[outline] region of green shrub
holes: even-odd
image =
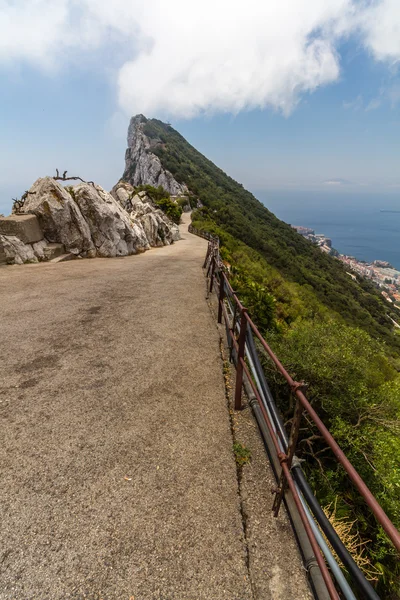
[[[169,198],[163,198],[154,202],[174,223],[179,224],[181,217],[183,211],[181,207],[179,206]]]
[[[156,202],[166,198],[170,198],[170,193],[161,186],[155,187],[147,184],[143,184],[135,187],[135,194],[141,191],[145,191],[152,201]]]
[[[181,207],[183,209],[185,206],[189,206],[190,208],[189,198],[186,196],[182,196],[184,197],[178,197],[176,200],[177,205]]]

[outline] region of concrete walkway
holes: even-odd
[[[182,242],[134,257],[0,268],[0,600],[112,600],[173,600],[246,600],[251,598],[228,411],[225,400],[217,331],[207,305],[201,265],[207,242],[184,232]]]

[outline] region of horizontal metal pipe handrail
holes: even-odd
[[[334,529],[314,495],[299,464],[295,463],[292,468],[293,477],[304,497],[320,527],[326,536],[333,549],[341,560],[355,584],[361,592],[366,600],[379,600],[379,597],[363,573],[360,569]],[[282,449],[287,453],[288,445],[288,439],[279,415],[259,360],[258,353],[254,341],[252,332],[248,329],[247,333],[248,349],[248,354],[251,368],[252,364],[257,376],[261,397],[264,396],[264,400],[275,428],[277,436],[279,437],[282,444]],[[320,540],[317,540],[321,548]],[[311,525],[313,528],[313,521]],[[341,582],[343,586],[342,577]]]
[[[379,600],[379,597],[354,560],[332,526],[314,495],[299,464],[295,463],[292,468],[293,478],[311,509],[318,524],[350,575],[355,585],[361,592],[366,600]],[[249,366],[260,394],[261,400],[265,403],[265,407],[268,412],[268,417],[272,422],[281,445],[281,450],[287,453],[288,445],[288,439],[279,415],[273,398],[261,366],[251,330],[247,328],[246,337],[246,355],[249,362]],[[318,533],[317,541],[340,587],[345,590],[345,598],[354,598],[354,594],[350,590],[344,576],[340,575],[341,571],[332,554],[326,545],[321,534]],[[315,535],[315,524],[310,514],[307,515]],[[226,295],[231,313],[234,313],[228,295]],[[224,308],[223,313],[226,322],[228,312]],[[231,332],[227,325],[227,338]],[[254,405],[250,403],[253,409]]]
[[[309,513],[304,500],[300,497],[300,501],[305,511],[307,519],[318,544],[325,555],[325,557],[334,574],[341,588],[345,590],[345,597],[348,599],[356,600],[343,575],[332,554],[326,545],[321,534]],[[246,339],[246,353],[250,362],[250,368],[255,358],[257,359],[260,369],[261,365],[259,362],[257,353],[252,336],[251,331],[247,329]],[[233,338],[235,348],[237,351],[238,345],[234,339],[227,308],[222,300],[220,300],[221,306],[221,312],[225,323],[226,333],[228,339]],[[277,427],[277,423],[274,422],[274,426],[278,436],[282,438],[279,444],[281,452],[286,450],[287,446],[287,441],[283,427]],[[229,299],[230,291],[224,296],[230,305],[231,317],[232,317],[234,311]],[[260,380],[256,378],[255,385],[260,386],[261,384],[261,392],[264,393]],[[324,595],[319,587],[318,592],[318,598],[323,599]],[[267,427],[266,417],[269,421],[269,416],[263,414],[262,417]],[[224,278],[220,277],[221,285],[225,285]],[[257,405],[261,412],[261,408],[259,405],[260,399],[256,399]],[[314,581],[315,575],[312,575],[313,584],[317,583]],[[270,409],[272,417],[275,413],[271,411],[272,405]],[[253,359],[247,353],[253,354]],[[378,600],[378,598],[375,594],[374,600]],[[247,347],[247,343],[251,343],[249,347]],[[250,403],[253,409],[254,411],[254,405]],[[265,384],[269,390],[268,385],[265,381]],[[327,587],[325,591],[329,594]],[[240,329],[239,324],[235,325]],[[276,457],[278,455],[275,448]],[[359,574],[362,577],[361,571]],[[301,518],[299,514],[300,522]],[[306,529],[304,528],[306,534]],[[371,597],[367,595],[366,597]]]
[[[245,372],[264,417],[279,460],[295,502],[298,511],[311,545],[326,586],[332,600],[339,600],[339,598],[323,557],[300,500],[297,489],[293,480],[292,475],[286,461],[286,456],[280,449],[279,443],[264,407],[257,388],[252,378],[245,361],[240,358],[244,372]]]
[[[362,496],[396,548],[400,553],[400,534],[396,528],[377,501],[363,480],[334,439],[301,390],[298,383],[294,381],[262,336],[258,329],[248,315],[246,315],[248,323],[264,348],[279,371],[287,381],[292,390],[303,406],[340,463],[343,467],[351,480],[357,488],[361,496]]]
[[[287,455],[288,445],[288,440],[276,408],[273,398],[261,367],[251,331],[247,329],[246,335],[247,341],[246,351],[248,364],[271,422],[277,436],[280,440],[280,446]],[[306,515],[319,546],[332,573],[346,600],[357,600],[342,570],[325,540],[319,528],[321,525],[320,520],[316,524],[303,495],[303,490],[296,477],[297,472],[303,473],[297,460],[291,470]],[[354,578],[354,582],[365,595],[365,600],[379,600],[379,596],[374,591],[348,552],[332,527],[326,536],[329,543],[337,539],[337,546],[345,555],[344,566]],[[265,437],[265,429],[260,422],[260,418],[263,422],[263,416],[257,413],[258,404],[255,399],[256,404],[250,400],[250,405],[257,420],[264,443],[268,446],[269,436]],[[271,465],[276,481],[280,482],[280,473],[274,467],[273,457],[272,456]],[[314,506],[318,506],[326,522],[329,523],[316,498],[312,495]],[[290,513],[292,523],[297,535],[296,516]],[[317,598],[322,600],[324,596],[318,588]],[[288,497],[286,493],[283,499],[288,509]],[[302,483],[308,484],[303,474],[304,479]],[[315,585],[315,577],[310,574]],[[302,542],[298,539],[303,551]]]

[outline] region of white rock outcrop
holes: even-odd
[[[134,195],[134,191],[132,185],[129,184],[121,180],[114,187],[111,191],[111,194],[122,207],[129,213],[132,209],[132,203],[131,201]]]
[[[43,240],[40,241],[32,244],[33,251],[36,257],[41,261],[47,260],[46,259],[46,255],[44,250],[48,247],[48,245],[47,241],[43,239]]]
[[[100,186],[83,183],[72,188],[72,194],[79,209],[90,230],[90,235],[98,256],[105,257],[125,256],[149,249],[151,244],[145,234],[143,228],[132,222],[128,214],[113,197]]]
[[[136,224],[140,225],[144,230],[150,245],[154,247],[158,247],[169,244],[180,239],[179,227],[174,223],[153,203],[151,199],[145,191],[141,191],[136,194],[133,186],[124,181],[120,181],[113,189],[111,193],[118,201],[125,210],[129,212],[131,221]]]
[[[49,177],[37,179],[30,189],[22,208],[23,215],[34,214],[39,223],[42,240],[27,245],[16,236],[0,234],[0,263],[18,264],[48,260],[56,253],[65,252],[69,255],[91,258],[96,256],[103,257],[125,256],[145,251],[153,247],[168,245],[179,239],[179,227],[170,220],[152,201],[144,191],[137,194],[131,185],[120,181],[110,194],[99,185],[84,183],[64,188],[59,182]],[[16,220],[22,220],[19,215],[15,215]]]
[[[184,185],[179,183],[168,170],[164,169],[158,156],[151,150],[162,142],[151,139],[146,135],[144,131],[147,120],[142,114],[131,118],[129,127],[127,140],[128,146],[125,156],[125,170],[122,179],[134,186],[145,184],[151,185],[155,187],[161,186],[172,195],[183,195],[188,193],[188,188]]]
[[[37,216],[45,238],[52,243],[62,243],[65,247],[66,251],[76,255],[80,255],[94,249],[89,227],[73,198],[66,188],[50,177],[37,179],[31,188],[23,207],[23,213],[32,213]]]
[[[9,264],[13,264],[34,263],[39,261],[33,250],[32,245],[23,243],[17,236],[10,236],[0,235],[0,256],[3,260],[5,262]]]

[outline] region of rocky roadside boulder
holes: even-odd
[[[111,191],[111,194],[118,203],[129,213],[132,209],[132,205],[131,200],[134,195],[134,190],[133,186],[126,182],[121,180],[115,185]]]
[[[83,183],[72,188],[71,193],[82,215],[89,227],[91,238],[98,256],[103,257],[125,256],[149,249],[150,245],[143,229],[132,222],[128,214],[114,198],[100,186]]]
[[[48,247],[48,242],[44,239],[40,241],[32,244],[32,248],[36,257],[37,257],[39,261],[43,261],[47,260],[47,256],[45,251]]]
[[[17,236],[10,236],[0,235],[0,263],[9,264],[15,264],[34,263],[39,261],[31,245],[23,243]]]
[[[34,262],[51,259],[61,249],[67,253],[65,258],[73,256],[86,257],[108,257],[125,256],[148,250],[152,246],[160,246],[167,245],[179,239],[179,229],[151,200],[144,191],[136,195],[133,187],[122,182],[116,186],[111,194],[98,185],[86,183],[64,187],[57,181],[49,177],[37,179],[29,191],[21,210],[23,214],[16,214],[11,217],[0,219],[4,224],[5,231],[0,230],[0,262],[21,264],[25,262]]]
[[[124,181],[120,181],[114,187],[111,193],[121,206],[130,213],[130,218],[133,223],[137,223],[143,228],[151,246],[156,247],[160,247],[164,245],[168,245],[180,239],[179,226],[172,222],[152,201],[146,191],[141,191],[136,194],[133,186]]]
[[[60,243],[64,245],[67,252],[77,255],[85,254],[95,251],[89,227],[73,198],[66,188],[50,177],[45,177],[37,180],[30,189],[22,210],[25,214],[29,213],[36,214],[45,238],[52,243]]]
[[[164,223],[167,229],[169,238],[171,243],[178,241],[181,239],[179,227],[176,223],[173,222],[159,209],[156,213]],[[162,229],[162,224],[161,227]]]
[[[0,234],[7,236],[14,236],[20,239],[24,244],[32,244],[43,240],[43,235],[37,218],[34,214],[24,215],[14,214],[7,217],[0,217]]]

